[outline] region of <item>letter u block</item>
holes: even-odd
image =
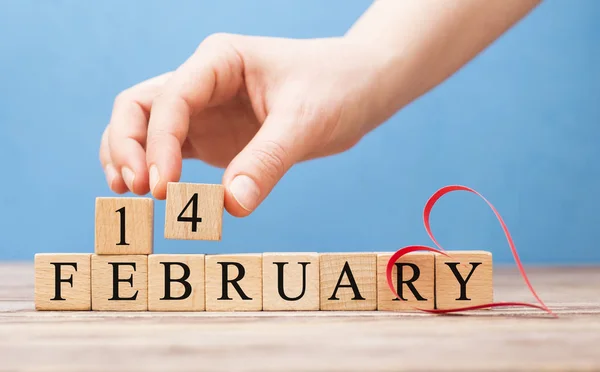
[[[315,253],[263,253],[263,310],[268,311],[289,310],[300,311],[319,310],[319,255]]]
[[[201,254],[179,255],[161,254],[159,255],[149,255],[148,260],[148,311],[205,311],[205,256]]]
[[[436,267],[436,309],[450,309],[484,304],[493,302],[492,253],[483,251],[448,251],[449,257],[438,254],[435,255]]]
[[[329,253],[320,255],[320,310],[377,310],[377,284],[376,253]]]
[[[205,260],[206,288],[206,311],[262,311],[262,254],[240,254],[238,255],[206,255]]]
[[[65,311],[84,310],[91,310],[91,297],[90,260],[91,254],[54,254],[36,254],[34,259],[35,275],[35,293],[34,297],[36,310],[60,310]]]
[[[148,256],[144,255],[117,255],[111,256],[94,254],[91,259],[92,275],[92,310],[109,311],[147,311],[148,307],[147,301],[148,275]]]

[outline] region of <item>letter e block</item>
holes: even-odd
[[[149,198],[96,198],[95,240],[95,253],[101,255],[150,255],[153,251],[153,211],[153,200]]]
[[[205,311],[205,256],[201,254],[178,255],[162,254],[160,255],[149,255],[148,260],[148,310],[153,311]]]
[[[417,308],[422,309],[434,309],[435,305],[434,291],[435,277],[434,273],[435,261],[435,257],[433,253],[427,252],[412,252],[402,257],[396,261],[392,270],[392,280],[394,287],[400,298],[396,298],[388,286],[386,275],[387,264],[393,253],[381,253],[377,255],[377,266],[378,310],[397,311],[411,311]]]
[[[107,311],[147,311],[148,263],[148,256],[144,255],[132,255],[128,256],[118,255],[113,256],[103,255],[92,255],[91,263],[92,271],[92,310]]]
[[[223,185],[210,184],[168,183],[167,188],[166,216],[165,227],[165,238],[170,239],[193,240],[221,240],[224,203],[224,189]]]
[[[377,310],[377,278],[376,253],[329,253],[320,255],[320,310],[337,310],[341,311],[356,310],[360,311]]]
[[[91,284],[90,260],[91,254],[36,254],[34,259],[35,277],[35,306],[36,310],[49,310],[70,311],[81,310],[83,311],[91,309],[91,296],[90,292]]]
[[[449,309],[470,306],[474,306],[493,302],[492,253],[483,251],[448,251],[449,257],[438,254],[435,255],[436,267],[436,309]]]
[[[263,253],[263,310],[267,311],[286,310],[319,310],[319,255],[315,253]]]
[[[243,254],[241,255],[207,255],[205,259],[206,289],[206,311],[262,311],[262,254]]]

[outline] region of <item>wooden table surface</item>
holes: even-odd
[[[362,312],[330,312],[180,313],[37,312],[33,310],[33,265],[29,263],[0,263],[0,371],[137,371],[294,371],[317,370],[328,371],[457,370],[461,371],[510,370],[600,371],[600,267],[560,268],[530,268],[528,273],[539,294],[560,317],[554,320],[537,311],[524,309],[490,310],[460,316],[434,316],[418,313]],[[498,268],[495,275],[495,300],[500,301],[533,301],[515,269]]]

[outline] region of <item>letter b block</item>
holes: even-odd
[[[92,269],[92,310],[109,311],[147,311],[148,263],[148,256],[144,255],[132,255],[128,256],[118,255],[114,256],[98,255],[92,255],[91,263]]]
[[[319,310],[319,255],[315,253],[263,253],[263,310],[267,311],[280,310]]]
[[[34,259],[35,263],[35,310],[61,310],[65,311],[82,310],[91,310],[90,283],[90,260],[91,254],[36,254]]]
[[[436,309],[448,309],[485,304],[493,302],[492,269],[492,255],[490,252],[478,251],[449,251],[450,258],[439,254],[435,254],[436,266]]]
[[[206,311],[262,311],[262,254],[245,254],[243,255],[208,255],[205,257],[206,291]]]
[[[377,274],[376,263],[376,253],[353,253],[337,254],[320,254],[320,310],[377,310],[377,287],[376,278]]]
[[[201,254],[179,255],[163,254],[159,255],[149,255],[148,260],[148,310],[153,311],[203,311],[205,307],[205,256]]]

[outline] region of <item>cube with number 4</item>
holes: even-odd
[[[222,228],[222,221],[224,206],[224,189],[223,185],[211,184],[168,183],[167,190],[165,233],[165,238],[170,239],[195,240],[221,240]]]

